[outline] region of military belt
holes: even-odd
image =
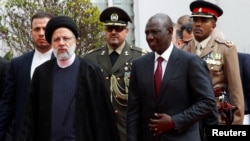
[[[216,88],[214,89],[214,93],[215,97],[218,97],[222,96],[225,92],[225,88],[223,87],[219,87],[221,88]]]

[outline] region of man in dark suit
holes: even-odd
[[[29,93],[23,125],[18,139],[21,141],[99,141],[119,141],[119,136],[115,120],[114,112],[110,101],[107,88],[101,70],[96,64],[89,60],[80,57],[75,54],[76,45],[78,40],[78,29],[72,18],[65,16],[59,16],[51,19],[47,24],[45,32],[46,40],[51,44],[55,58],[39,66],[35,70],[31,85],[31,93]]]
[[[4,59],[5,58],[0,57],[0,99],[4,91],[5,87],[6,79],[7,71],[9,63],[9,62]]]
[[[132,24],[132,20],[129,16],[123,9],[116,7],[109,7],[103,11],[100,16],[100,21],[104,23],[105,29],[105,36],[107,43],[104,47],[97,48],[89,52],[89,53],[84,57],[91,60],[97,63],[101,67],[104,76],[106,80],[107,85],[110,90],[110,94],[112,103],[115,110],[118,128],[120,133],[121,141],[126,141],[126,115],[128,92],[128,88],[131,68],[132,66],[132,60],[143,55],[147,53],[144,49],[129,44],[126,40],[129,31],[128,27],[128,23],[131,22]]]
[[[33,72],[37,66],[50,59],[52,55],[51,45],[45,40],[45,27],[48,21],[53,17],[50,13],[40,12],[34,15],[31,19],[31,32],[32,40],[34,44],[34,51],[29,52],[18,57],[12,59],[9,67],[7,79],[7,86],[5,91],[0,101],[0,140],[2,141],[5,137],[8,130],[11,125],[13,132],[11,136],[13,137],[13,141],[16,141],[17,134],[20,128],[20,124],[23,118],[26,102],[27,95],[29,91],[30,82]]]
[[[245,114],[243,124],[249,125],[250,123],[250,89],[249,85],[250,79],[250,71],[249,73],[250,67],[250,54],[246,53],[244,53],[238,52],[239,65],[240,71],[241,80],[243,89],[244,98],[245,110]]]
[[[214,109],[216,108],[211,81],[206,63],[197,56],[176,48],[171,42],[173,31],[173,24],[171,18],[165,14],[160,13],[151,17],[147,22],[145,32],[147,42],[153,52],[134,60],[131,73],[129,89],[127,120],[128,141],[197,141],[201,140],[199,133],[199,121],[210,113]],[[161,72],[160,77],[161,83],[156,83],[157,78],[153,78]],[[158,58],[162,58],[162,63],[158,62]],[[155,89],[159,86],[159,90]]]

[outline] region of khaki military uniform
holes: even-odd
[[[115,112],[117,116],[117,124],[119,132],[120,132],[121,140],[126,141],[126,112],[128,96],[128,90],[130,73],[132,66],[132,60],[143,55],[147,53],[147,51],[143,49],[130,45],[127,43],[125,43],[125,46],[122,51],[115,63],[113,67],[111,64],[110,57],[109,58],[108,48],[107,46],[95,49],[91,51],[85,55],[85,58],[89,59],[95,62],[99,65],[102,70],[102,71],[107,83],[107,85],[110,91],[110,96]]]
[[[237,52],[235,45],[231,42],[220,39],[214,39],[212,36],[207,45],[203,50],[200,55],[200,57],[204,59],[207,63],[210,71],[210,77],[211,75],[214,90],[222,88],[223,89],[227,87],[230,95],[230,101],[233,106],[236,106],[236,109],[233,115],[233,120],[232,124],[243,124],[244,112],[244,100],[242,87],[239,69],[239,66]],[[184,50],[189,50],[191,53],[196,54],[196,52],[195,41],[193,40],[186,46]],[[219,124],[225,124],[225,122],[221,120],[220,115],[219,117]],[[218,100],[218,96],[217,98],[217,102]]]

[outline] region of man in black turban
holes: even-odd
[[[118,131],[116,126],[114,112],[108,96],[108,91],[101,71],[99,67],[90,61],[79,57],[74,53],[76,46],[78,34],[78,30],[75,22],[69,17],[61,16],[50,19],[46,27],[45,34],[46,39],[52,46],[55,59],[54,59],[43,64],[37,68],[33,76],[31,87],[31,92],[28,99],[24,121],[22,124],[22,130],[20,133],[19,140],[32,141],[119,141]]]

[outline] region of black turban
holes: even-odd
[[[51,40],[53,32],[58,28],[63,27],[65,27],[71,30],[74,34],[77,39],[78,37],[78,29],[75,22],[74,22],[72,18],[65,16],[58,16],[53,18],[47,23],[45,31],[45,37],[48,43],[51,43]]]

